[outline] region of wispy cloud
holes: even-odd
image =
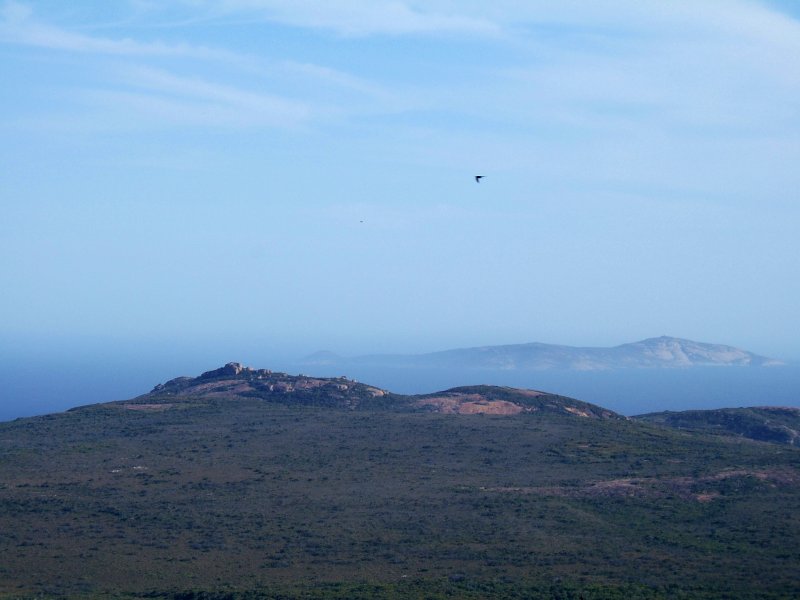
[[[143,42],[128,38],[116,39],[91,36],[73,32],[44,23],[37,19],[29,5],[13,2],[8,2],[0,8],[0,43],[21,45],[73,52],[142,57],[168,56],[218,60],[246,63],[249,59],[239,54],[223,50],[185,43]]]
[[[533,0],[521,6],[498,0],[482,13],[510,30],[524,30],[527,49],[521,49],[514,65],[502,65],[482,75],[494,85],[485,85],[469,93],[465,88],[442,91],[443,97],[449,96],[452,107],[467,113],[488,114],[483,107],[492,105],[497,120],[525,122],[530,126],[567,128],[586,132],[617,131],[629,136],[631,127],[674,131],[674,127],[727,129],[732,132],[780,129],[787,119],[797,118],[796,99],[800,92],[800,23],[758,3],[738,1],[691,3],[683,1],[649,4],[603,0],[578,6],[573,2],[546,3]],[[469,2],[465,10],[481,8]]]
[[[90,55],[104,60],[81,63],[94,82],[81,89],[62,89],[56,95],[66,100],[53,108],[51,116],[28,117],[20,115],[2,125],[6,128],[63,131],[123,130],[143,126],[215,127],[219,128],[264,127],[294,128],[320,118],[342,118],[354,111],[382,112],[407,103],[401,97],[366,79],[307,61],[278,60],[265,57],[255,58],[239,52],[194,44],[141,41],[137,39],[101,37],[79,33],[42,21],[28,5],[13,1],[0,5],[0,43]],[[221,69],[220,65],[246,67],[237,77]],[[80,113],[79,106],[87,104],[95,114],[90,120]],[[140,12],[148,16],[161,7],[139,6]],[[207,64],[202,69],[191,66],[196,59]]]
[[[324,3],[313,0],[175,0],[197,14],[201,13],[211,19],[236,15],[298,27],[326,30],[343,35],[466,34],[497,36],[523,32],[548,33],[551,27],[563,34],[582,36],[654,33],[679,27],[690,33],[711,28],[751,40],[760,39],[779,45],[786,43],[795,47],[798,22],[756,0],[681,0],[659,3],[646,3],[629,0],[595,0],[589,3],[584,0],[529,0],[523,3],[512,0],[457,0],[330,0]]]
[[[272,94],[247,90],[237,87],[174,74],[164,70],[146,67],[138,67],[123,71],[121,79],[129,89],[108,91],[92,91],[88,95],[100,102],[127,108],[137,113],[177,125],[224,126],[245,127],[261,126],[280,127],[294,127],[306,121],[311,115],[311,109],[307,104]]]
[[[454,7],[441,6],[433,10],[424,3],[411,3],[399,0],[341,0],[322,2],[314,0],[184,0],[194,7],[200,6],[217,14],[246,13],[254,16],[286,25],[327,30],[343,35],[358,36],[381,34],[395,35],[410,34],[459,33],[490,35],[498,33],[498,28],[492,21],[468,15]]]
[[[632,145],[667,147],[665,139],[687,146],[701,138],[747,134],[780,136],[787,121],[796,132],[796,99],[800,93],[800,25],[795,19],[754,0],[721,0],[644,3],[633,0],[530,0],[522,4],[513,0],[332,0],[166,0],[161,3],[138,2],[137,23],[143,26],[125,31],[134,38],[97,37],[45,23],[20,1],[7,2],[0,10],[0,42],[129,59],[88,62],[80,68],[95,69],[83,97],[113,113],[121,108],[157,123],[224,127],[297,125],[332,120],[347,124],[369,121],[369,131],[389,139],[414,138],[414,131],[425,131],[420,140],[475,140],[479,148],[500,146],[494,154],[515,165],[525,156],[547,156],[566,164],[571,156],[592,156],[592,147],[602,148],[604,158]],[[310,31],[294,32],[309,38],[308,49],[289,57],[268,54],[274,47],[263,40],[236,39],[241,23],[251,19],[351,36],[425,34],[475,36],[480,44],[464,47],[475,56],[489,43],[497,57],[486,61],[456,60],[448,44],[435,45],[436,60],[452,67],[443,78],[409,76],[411,60],[387,53],[385,70],[380,57],[367,61],[336,55],[336,68],[326,65],[328,45],[315,45]],[[141,41],[139,34],[166,16],[188,23],[178,31],[197,42],[192,18],[219,26],[219,49],[191,43]],[[247,78],[224,69],[229,62],[244,62],[252,51],[261,53]],[[421,154],[436,143],[419,142]],[[395,120],[373,117],[402,114]],[[196,59],[211,59],[198,68]],[[625,154],[642,155],[637,147]]]

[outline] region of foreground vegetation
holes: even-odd
[[[268,403],[257,399],[191,398],[165,404],[101,405],[0,425],[0,597],[237,598],[720,598],[790,598],[800,593],[800,449],[686,432],[620,419],[602,420],[543,413],[508,416],[352,411]]]

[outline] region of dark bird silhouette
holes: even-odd
[[[480,175],[476,175],[475,177],[475,181],[478,183],[480,183],[480,180],[485,176]]]

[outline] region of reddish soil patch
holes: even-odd
[[[574,407],[564,406],[564,409],[569,412],[578,416],[587,418],[593,416],[588,412]]]
[[[489,400],[479,394],[464,394],[456,395],[440,396],[419,400],[414,405],[419,407],[428,406],[434,407],[439,412],[445,414],[480,414],[513,415],[521,413],[525,410],[522,406],[508,401],[498,400]]]
[[[506,415],[513,415],[518,414],[523,411],[523,407],[508,401],[485,401],[481,402],[466,402],[461,404],[458,408],[458,414],[483,414]]]

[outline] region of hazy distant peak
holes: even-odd
[[[784,364],[779,361],[730,346],[706,343],[666,336],[661,336],[608,348],[600,347],[576,347],[536,342],[508,345],[486,346],[455,349],[422,354],[406,355],[370,355],[351,358],[343,358],[329,352],[321,352],[306,358],[306,364],[323,365],[366,365],[399,368],[444,368],[510,370],[537,370],[558,369],[587,371],[623,368],[665,368],[707,366],[767,366]]]
[[[763,366],[773,364],[781,364],[779,361],[758,355],[732,346],[699,342],[685,339],[666,336],[661,336],[615,347],[618,350],[640,355],[641,359],[662,363],[666,366],[679,366],[714,365]]]
[[[331,364],[335,364],[343,359],[343,357],[333,352],[326,350],[322,350],[309,355],[303,361],[308,364],[322,365]]]

